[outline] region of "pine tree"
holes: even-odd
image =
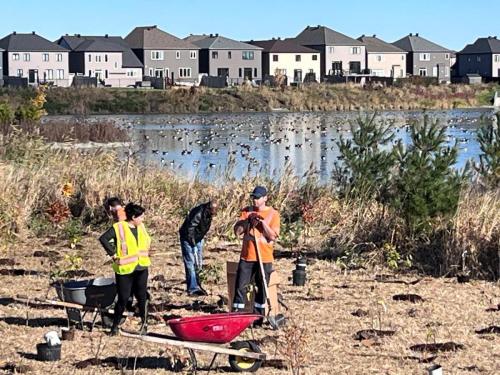
[[[394,156],[392,152],[383,149],[393,140],[395,135],[387,124],[375,121],[376,113],[371,116],[359,117],[356,122],[351,124],[352,139],[345,139],[342,135],[337,143],[340,151],[339,159],[342,163],[335,163],[333,177],[339,188],[340,196],[365,200],[373,198],[384,202],[389,184],[391,169],[394,165]]]
[[[496,117],[494,121],[487,123],[485,123],[478,129],[477,136],[481,151],[479,165],[475,167],[481,177],[481,181],[487,186],[494,188],[500,187],[500,113],[496,113]]]
[[[456,212],[461,187],[466,171],[461,174],[453,168],[457,158],[457,146],[451,147],[445,146],[446,128],[439,126],[437,121],[431,122],[426,114],[423,123],[417,124],[411,128],[411,143],[406,149],[400,141],[394,150],[399,165],[398,172],[395,176],[392,204],[400,213],[405,220],[411,235],[417,235],[426,232],[432,228],[432,222],[433,218],[450,216]]]

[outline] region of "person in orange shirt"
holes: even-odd
[[[112,197],[105,200],[104,207],[108,215],[112,216],[114,222],[126,221],[126,216],[125,211],[123,207],[123,202],[117,197]]]
[[[266,299],[261,271],[260,270],[258,254],[256,250],[256,241],[258,244],[258,249],[260,253],[260,260],[262,261],[267,285],[269,283],[270,275],[273,269],[273,245],[279,235],[280,225],[280,216],[278,211],[267,205],[267,189],[262,186],[257,186],[250,195],[253,201],[253,205],[243,209],[239,220],[234,227],[234,231],[236,235],[243,238],[243,243],[237,272],[235,296],[233,302],[233,311],[239,311],[245,308],[246,291],[248,285],[254,276],[257,289],[254,305],[254,312],[264,315],[266,306]]]

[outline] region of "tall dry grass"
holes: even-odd
[[[169,171],[140,165],[132,159],[120,158],[115,152],[98,150],[83,154],[77,150],[53,150],[39,138],[20,132],[3,138],[0,153],[0,241],[25,241],[35,236],[48,236],[58,233],[65,222],[51,220],[50,209],[56,204],[67,208],[85,228],[100,230],[108,223],[101,205],[105,198],[116,195],[127,201],[137,202],[147,208],[148,226],[155,236],[175,235],[185,215],[195,205],[213,198],[220,202],[220,210],[212,225],[212,237],[230,241],[235,240],[232,228],[241,208],[249,204],[249,193],[257,183],[266,185],[270,192],[270,204],[280,211],[283,223],[303,223],[297,247],[310,256],[341,260],[348,264],[360,266],[362,262],[383,263],[387,261],[385,249],[389,248],[401,254],[401,259],[413,254],[415,261],[413,266],[426,270],[425,266],[420,266],[418,254],[431,254],[439,264],[430,264],[434,274],[443,274],[457,271],[467,271],[477,277],[498,278],[498,251],[500,242],[500,190],[487,191],[471,188],[463,192],[458,210],[452,222],[435,223],[435,238],[409,240],[402,219],[382,205],[374,201],[350,201],[338,198],[333,187],[319,184],[312,172],[301,181],[290,171],[277,181],[262,177],[249,177],[234,179],[228,171],[222,171],[219,179],[213,183],[204,183],[198,179],[186,180]],[[74,189],[68,197],[64,193],[63,186],[69,183]],[[462,257],[465,251],[465,264],[466,270],[462,270]],[[39,222],[46,222],[41,234]],[[290,234],[282,230],[282,239]]]

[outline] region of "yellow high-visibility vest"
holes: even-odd
[[[151,264],[148,251],[150,246],[151,240],[143,223],[137,229],[138,238],[136,239],[126,221],[121,221],[113,225],[117,241],[116,244],[116,259],[113,264],[113,269],[117,274],[124,275],[132,273],[135,269],[137,265],[147,267]]]

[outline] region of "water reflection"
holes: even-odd
[[[158,118],[153,124],[143,119],[142,124],[134,125],[136,142],[139,146],[141,161],[172,169],[189,178],[197,176],[204,180],[213,180],[224,172],[237,178],[247,174],[252,175],[263,174],[279,178],[287,170],[285,165],[290,164],[295,174],[302,177],[311,167],[317,170],[320,180],[324,182],[328,181],[339,153],[336,143],[341,136],[347,138],[351,136],[349,122],[355,120],[358,113],[259,113],[255,114],[186,116],[185,119],[177,117],[176,124],[163,123],[158,125]],[[428,112],[432,119],[437,119],[443,124],[447,124],[447,140],[450,147],[457,142],[459,149],[457,168],[463,167],[468,159],[477,160],[480,151],[476,136],[476,129],[481,116],[491,117],[491,110],[452,110]],[[395,142],[400,138],[406,145],[410,138],[408,124],[423,117],[422,112],[383,112],[376,118],[393,124],[396,135]]]

